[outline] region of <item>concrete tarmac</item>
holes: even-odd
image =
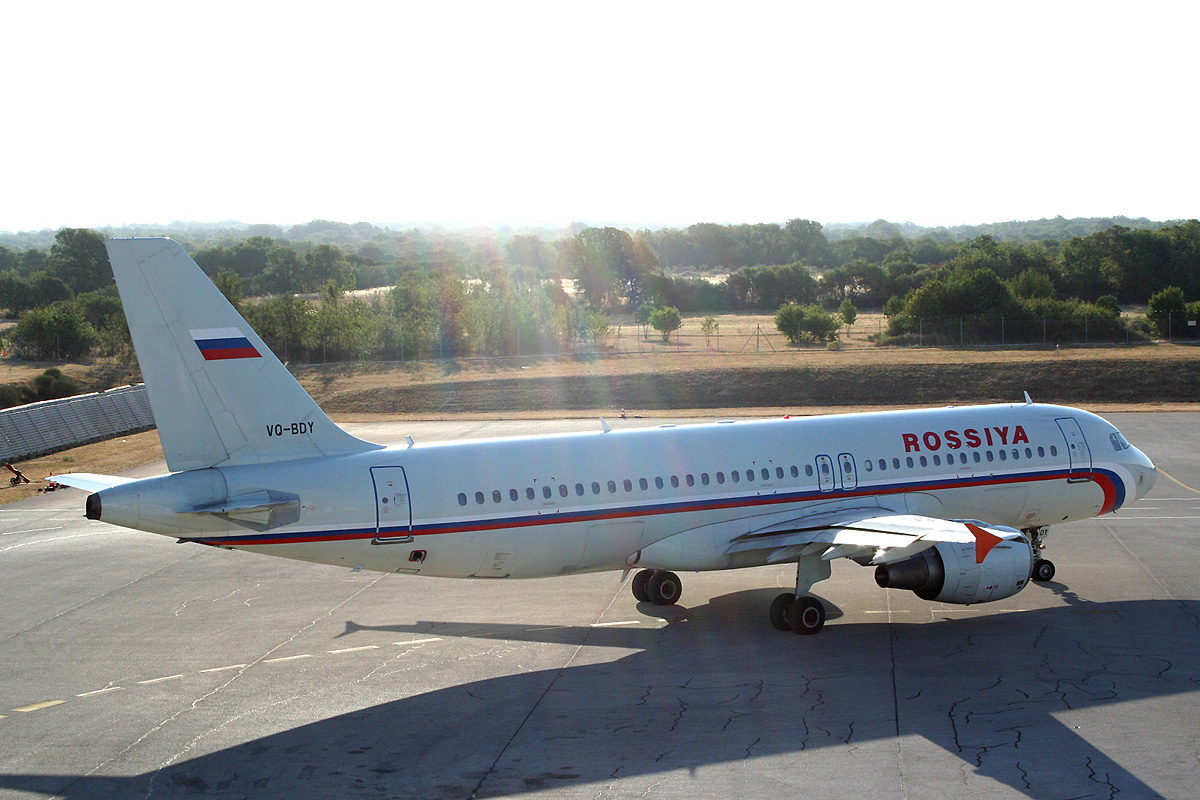
[[[0,509],[0,798],[411,798],[534,797],[662,798],[803,796],[825,798],[1191,798],[1200,779],[1200,491],[1200,415],[1189,413],[1106,414],[1181,485],[1161,475],[1151,496],[1103,518],[1053,528],[1047,544],[1058,576],[999,603],[962,607],[923,602],[908,592],[879,590],[870,570],[839,560],[830,580],[816,586],[830,613],[824,632],[811,638],[779,633],[766,620],[769,600],[793,584],[794,566],[684,575],[682,603],[669,609],[636,603],[617,572],[533,581],[453,581],[366,573],[193,545],[82,520],[84,493],[70,489]],[[598,421],[348,424],[353,433],[378,441],[431,440],[599,427]],[[610,420],[614,427],[667,421]]]

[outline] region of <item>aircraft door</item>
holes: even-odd
[[[845,490],[852,490],[857,488],[857,474],[855,461],[852,455],[848,453],[840,453],[838,458],[841,475],[842,488]]]
[[[836,478],[833,466],[833,462],[830,456],[822,454],[817,456],[815,460],[818,480],[818,486],[821,492],[828,492],[833,490],[836,486]]]
[[[1090,450],[1078,421],[1073,417],[1057,418],[1056,422],[1066,441],[1069,464],[1068,482],[1090,481],[1092,462]]]
[[[374,485],[377,513],[375,543],[404,542],[412,541],[412,517],[407,478],[403,467],[397,466],[371,467],[371,473]]]

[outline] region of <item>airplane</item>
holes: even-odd
[[[1111,513],[1149,492],[1157,476],[1153,463],[1105,419],[1080,409],[1031,402],[878,412],[614,430],[603,418],[594,432],[532,436],[386,447],[356,438],[332,422],[178,243],[164,238],[109,239],[106,244],[170,472],[143,480],[81,473],[54,476],[58,483],[86,490],[85,517],[200,544],[375,571],[437,577],[515,579],[620,569],[639,602],[674,605],[683,593],[678,573],[796,563],[795,590],[775,597],[767,616],[776,629],[814,635],[825,625],[826,610],[811,588],[831,575],[831,561],[841,557],[873,569],[878,586],[912,591],[925,600],[962,605],[1000,600],[1055,575],[1054,563],[1041,557],[1050,525]]]

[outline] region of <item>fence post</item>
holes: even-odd
[[[919,346],[923,346],[923,318],[919,318]]]
[[[1001,323],[1001,346],[1004,346],[1006,344],[1005,333],[1005,320],[1003,314],[1000,319]]]
[[[1043,344],[1045,345],[1047,341],[1047,328],[1046,317],[1044,314],[1042,319],[1043,325]]]
[[[1089,315],[1085,313],[1085,344],[1089,343]]]
[[[963,323],[963,318],[964,317],[960,316],[960,347],[964,346]]]

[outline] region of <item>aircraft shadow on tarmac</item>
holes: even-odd
[[[920,624],[901,621],[835,625],[811,639],[772,631],[762,620],[763,591],[735,592],[698,607],[663,610],[672,623],[660,629],[629,627],[546,628],[432,622],[371,628],[348,622],[345,638],[366,630],[468,637],[486,631],[488,639],[586,645],[567,666],[476,681],[361,709],[176,762],[157,771],[124,778],[62,774],[0,775],[0,788],[74,798],[185,797],[484,797],[543,791],[579,796],[585,786],[636,777],[647,787],[666,776],[697,781],[691,794],[737,794],[739,769],[706,770],[711,765],[745,762],[741,781],[766,757],[772,770],[827,797],[860,797],[871,791],[864,775],[897,773],[897,736],[919,736],[961,759],[953,785],[945,786],[946,773],[907,776],[910,796],[923,796],[922,779],[945,794],[982,792],[989,784],[963,785],[977,775],[995,780],[1034,800],[1074,797],[1156,797],[1156,792],[1056,717],[1063,713],[1193,692],[1200,683],[1200,602],[1163,600],[1093,603],[1080,600],[1060,584],[1051,584],[1067,605],[1039,611],[995,614]],[[853,759],[820,757],[823,749],[848,746],[857,748]],[[619,658],[588,656],[591,647],[632,650]],[[1114,754],[1131,765],[1138,756]]]

